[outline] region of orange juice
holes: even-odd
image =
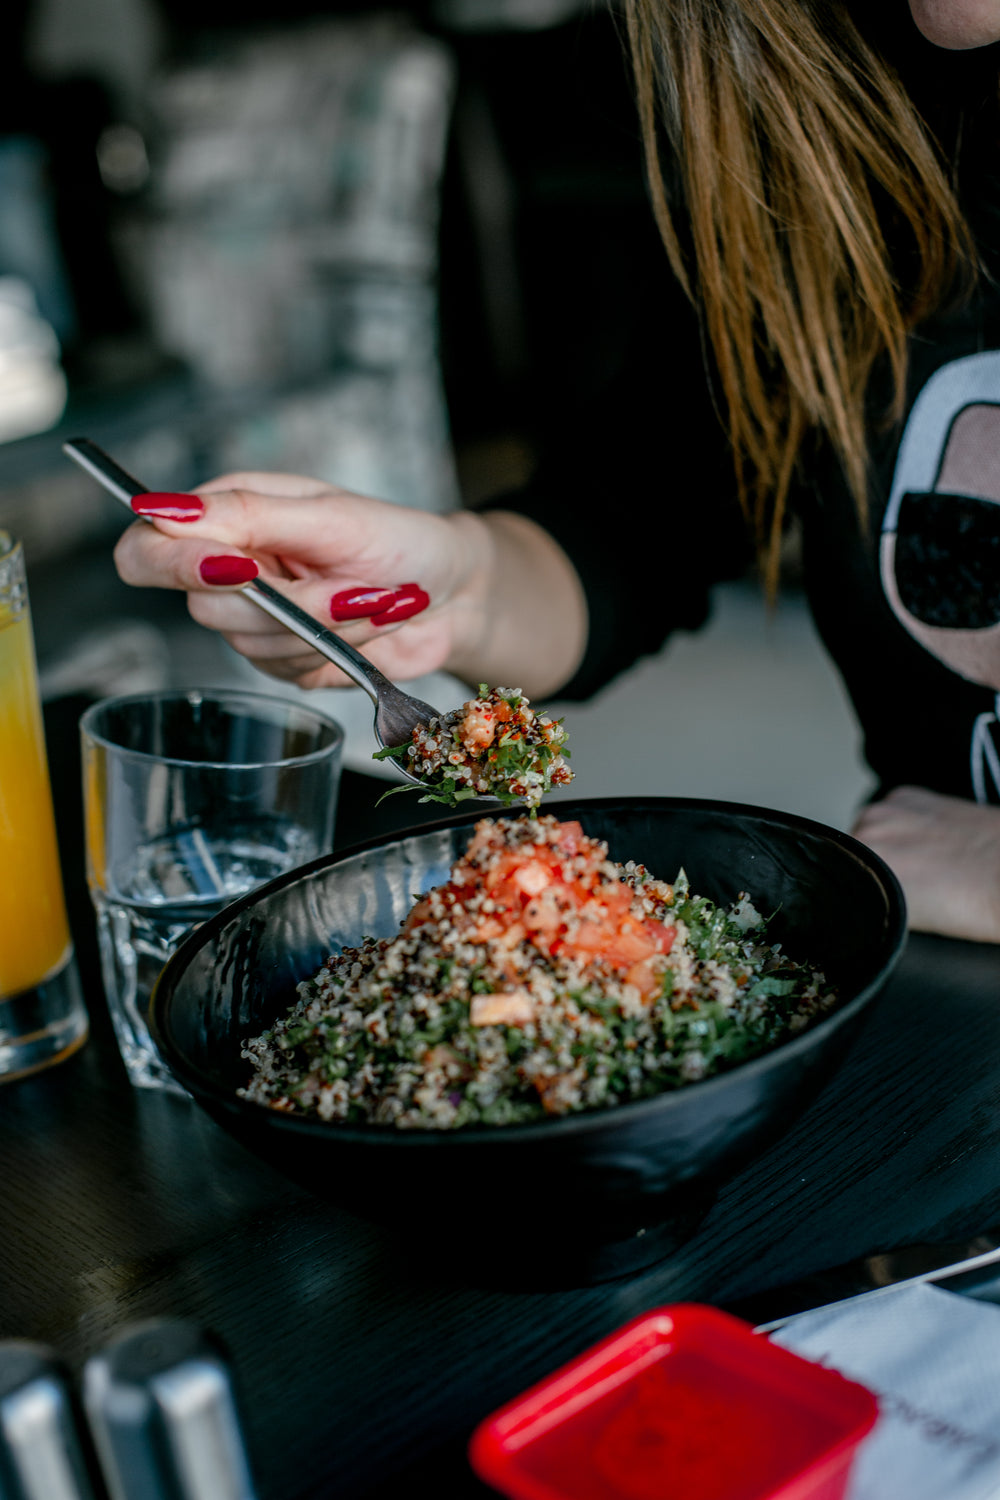
[[[56,971],[69,955],[70,938],[62,886],[45,748],[30,616],[24,591],[15,591],[8,597],[0,597],[0,1000],[34,987]]]

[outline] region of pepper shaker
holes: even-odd
[[[0,1342],[0,1500],[94,1500],[75,1407],[64,1367],[50,1347],[30,1341],[6,1340]]]
[[[227,1366],[220,1351],[197,1325],[183,1320],[165,1319],[131,1325],[88,1361],[83,1373],[83,1401],[111,1500],[256,1500]]]

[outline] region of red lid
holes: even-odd
[[[807,1500],[841,1500],[856,1447],[877,1419],[876,1400],[868,1390],[755,1334],[750,1325],[710,1307],[677,1303],[637,1318],[492,1415],[473,1434],[468,1454],[479,1477],[515,1500]]]

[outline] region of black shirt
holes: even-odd
[[[912,95],[945,148],[961,140],[960,193],[986,267],[973,299],[944,309],[912,335],[905,417],[892,427],[872,421],[868,525],[863,524],[833,452],[820,441],[806,448],[792,502],[801,530],[805,585],[819,633],[841,672],[862,726],[866,758],[883,789],[906,782],[977,800],[1000,801],[1000,735],[993,739],[1000,681],[1000,291],[992,273],[1000,268],[1000,192],[996,98],[1000,48],[947,54],[900,26],[903,34],[895,60]],[[495,503],[530,514],[554,536],[577,567],[588,601],[591,627],[585,659],[560,697],[587,697],[641,656],[658,650],[673,630],[697,628],[707,617],[712,585],[745,572],[754,549],[739,510],[724,428],[715,409],[697,318],[674,281],[662,251],[651,239],[649,254],[635,269],[649,283],[627,356],[598,398],[551,444],[528,490]],[[884,373],[877,371],[872,384],[872,413],[886,410]]]

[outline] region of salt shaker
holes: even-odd
[[[111,1500],[256,1500],[227,1366],[219,1350],[197,1325],[183,1320],[163,1319],[131,1325],[88,1361],[83,1372],[83,1402]]]
[[[64,1367],[50,1348],[38,1343],[19,1340],[0,1340],[0,1500],[94,1500],[79,1426]]]

